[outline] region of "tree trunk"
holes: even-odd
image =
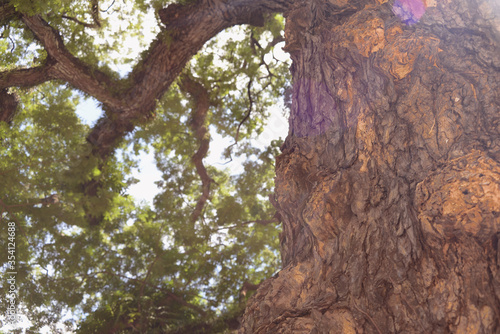
[[[283,268],[276,276],[263,282],[249,303],[239,333],[500,333],[500,278],[498,241],[500,229],[500,7],[496,0],[453,0],[441,1],[399,0],[381,3],[377,2],[333,0],[300,0],[287,12],[286,47],[291,56],[294,89],[289,135],[277,160],[275,201],[283,226],[281,241]]]

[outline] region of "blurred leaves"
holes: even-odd
[[[288,65],[273,56],[273,49],[282,39],[283,17],[269,17],[263,28],[235,27],[209,42],[185,70],[209,91],[211,104],[207,119],[211,132],[221,134],[227,143],[226,159],[240,159],[244,165],[239,174],[232,174],[229,169],[206,166],[213,181],[210,197],[198,221],[191,222],[189,218],[201,192],[201,181],[191,160],[198,147],[191,127],[193,100],[182,92],[176,84],[158,101],[155,118],[129,135],[118,152],[107,161],[99,161],[90,154],[90,148],[85,139],[90,128],[74,113],[80,97],[73,89],[58,82],[49,82],[30,89],[13,89],[20,99],[19,111],[10,125],[0,121],[0,207],[2,222],[1,246],[7,250],[7,222],[16,224],[16,264],[19,298],[36,332],[43,326],[65,322],[82,333],[109,333],[224,332],[243,310],[246,298],[240,292],[246,281],[256,285],[279,269],[278,228],[273,222],[274,210],[267,197],[273,192],[274,162],[280,142],[275,140],[266,150],[252,145],[269,117],[269,107],[279,102],[288,81]],[[133,20],[124,29],[116,29],[107,43],[96,43],[103,32],[90,33],[76,22],[62,18],[61,13],[89,21],[89,1],[38,1],[16,0],[11,2],[19,12],[45,15],[52,26],[57,27],[71,53],[119,78],[110,68],[113,63],[123,65],[133,60],[126,57],[114,57],[126,37],[140,35],[141,19]],[[40,64],[47,56],[20,23],[15,21],[2,28],[5,38],[0,39],[0,70]],[[127,194],[129,186],[137,181],[130,175],[142,150],[153,150],[158,168],[163,175],[153,207],[137,203]],[[148,9],[166,5],[138,0],[132,7],[110,2],[100,3],[101,10],[112,6],[119,20],[126,21],[128,16],[141,17]],[[84,196],[81,185],[96,179],[102,186],[97,197]],[[89,226],[84,213],[89,208],[105,218],[98,227]],[[49,203],[41,200],[56,194],[59,201]],[[1,252],[2,265],[7,263],[7,252]],[[108,25],[109,16],[102,12],[104,27]]]

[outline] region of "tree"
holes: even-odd
[[[277,220],[268,199],[273,187],[273,166],[280,142],[275,140],[268,148],[258,149],[252,145],[251,136],[262,131],[269,106],[278,99],[288,79],[288,65],[272,58],[274,46],[282,41],[283,17],[258,11],[254,13],[222,4],[210,15],[199,11],[200,6],[208,10],[210,4],[190,3],[183,5],[155,2],[137,2],[129,9],[124,2],[65,2],[35,1],[2,1],[0,16],[2,24],[0,89],[1,93],[0,206],[2,221],[2,272],[16,272],[14,304],[32,321],[35,333],[44,325],[55,327],[64,320],[84,333],[217,332],[234,327],[249,296],[263,279],[272,275],[279,266]],[[158,167],[163,174],[154,208],[134,201],[126,192],[133,180],[129,173],[136,163],[135,154],[146,149],[154,150]],[[137,61],[115,56],[122,42],[139,33],[140,15],[155,7],[158,20],[166,20],[156,39]],[[243,159],[243,171],[233,176],[228,170],[207,165],[204,161],[209,149],[210,127],[228,139],[226,159]],[[75,107],[82,96],[97,98],[104,112],[93,128],[83,124],[75,114]],[[227,37],[210,41],[221,29],[256,19],[259,26],[239,28],[240,40]],[[106,36],[106,27],[116,24],[117,16],[128,23],[128,27],[112,31],[116,36]],[[114,63],[129,64],[130,74],[112,70]],[[10,252],[9,236],[17,247]],[[207,21],[213,20],[215,25],[207,30]],[[2,303],[2,315],[8,304]]]
[[[277,160],[275,201],[284,228],[280,239],[283,268],[276,276],[263,283],[247,307],[241,333],[498,333],[500,329],[500,282],[498,237],[500,229],[500,47],[499,2],[462,0],[442,2],[397,0],[393,1],[296,1],[285,15],[287,48],[293,61],[293,101],[290,116],[290,133]]]
[[[88,176],[86,182],[77,184],[83,192],[82,219],[95,228],[95,245],[103,245],[101,237],[112,220],[108,215],[119,174],[112,156],[122,138],[139,124],[149,123],[158,98],[170,93],[165,93],[187,62],[205,42],[226,27],[239,24],[262,25],[270,13],[281,12],[286,19],[286,48],[293,61],[291,71],[293,84],[289,134],[276,163],[275,192],[271,199],[283,228],[280,238],[282,270],[261,284],[248,303],[240,326],[241,333],[338,332],[366,332],[370,333],[421,332],[494,333],[500,331],[500,288],[498,238],[500,227],[500,45],[500,5],[492,0],[452,0],[445,2],[410,0],[382,1],[269,0],[197,1],[165,6],[157,12],[165,27],[126,80],[119,80],[85,54],[74,57],[81,48],[69,49],[43,16],[8,5],[2,7],[1,21],[21,20],[41,42],[47,52],[43,65],[26,70],[11,69],[0,77],[3,99],[2,120],[12,120],[6,110],[17,101],[7,87],[31,87],[51,79],[62,80],[101,101],[107,114],[86,137],[91,147],[78,153],[86,159],[78,173]],[[202,118],[202,91],[188,76],[178,84],[195,100],[195,114]],[[200,313],[190,304],[185,311],[188,318]],[[208,186],[198,168],[204,195]],[[75,138],[66,145],[86,146]],[[102,201],[105,205],[96,215],[94,207]],[[194,134],[206,131],[194,123]],[[149,212],[142,214],[142,221],[151,221]],[[191,302],[187,290],[180,300]],[[160,324],[148,323],[151,332]],[[66,100],[55,100],[61,109]],[[146,296],[144,283],[139,297]],[[169,170],[181,173],[169,163]],[[203,145],[203,136],[198,136],[199,144]],[[77,197],[74,189],[66,192]],[[223,200],[235,203],[230,196]],[[203,332],[209,327],[196,327]]]

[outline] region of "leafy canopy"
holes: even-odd
[[[54,327],[62,322],[82,333],[224,332],[241,313],[254,285],[273,274],[279,268],[277,228],[273,209],[268,199],[273,189],[273,164],[280,142],[275,140],[265,149],[254,147],[255,137],[264,129],[270,106],[278,102],[288,81],[288,65],[273,57],[273,51],[282,40],[283,17],[271,14],[263,27],[237,26],[213,39],[191,60],[180,76],[157,102],[152,120],[134,125],[134,130],[123,137],[112,154],[104,159],[95,155],[87,139],[92,128],[81,120],[75,111],[85,93],[60,80],[47,81],[27,88],[15,84],[7,92],[18,97],[19,104],[11,121],[0,121],[0,207],[2,223],[1,249],[7,250],[7,222],[16,222],[16,281],[20,312],[28,317],[35,333],[45,326]],[[40,66],[50,61],[47,51],[21,19],[23,15],[39,15],[62,36],[67,51],[126,86],[130,69],[134,66],[145,66],[146,50],[136,58],[121,52],[131,38],[140,38],[147,13],[168,6],[167,1],[122,1],[3,0],[0,5],[14,7],[17,14],[3,22],[0,44],[0,78],[8,78],[9,71]],[[138,203],[128,193],[128,188],[137,181],[131,175],[137,164],[137,157],[143,150],[153,150],[157,167],[163,175],[154,204]],[[211,132],[225,137],[225,159],[240,159],[243,164],[242,173],[234,174],[223,167],[203,164],[204,144],[209,142]],[[0,252],[3,273],[8,271],[8,252]]]

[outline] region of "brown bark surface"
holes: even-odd
[[[275,202],[283,224],[281,240],[283,268],[276,276],[262,283],[247,307],[240,333],[500,333],[500,280],[498,240],[500,229],[500,7],[495,1],[468,0],[428,1],[424,4],[412,1],[416,14],[402,10],[410,1],[393,2],[324,0],[298,1],[286,14],[287,51],[291,53],[294,90],[289,134],[277,163]],[[420,19],[417,8],[425,8],[425,13]]]

